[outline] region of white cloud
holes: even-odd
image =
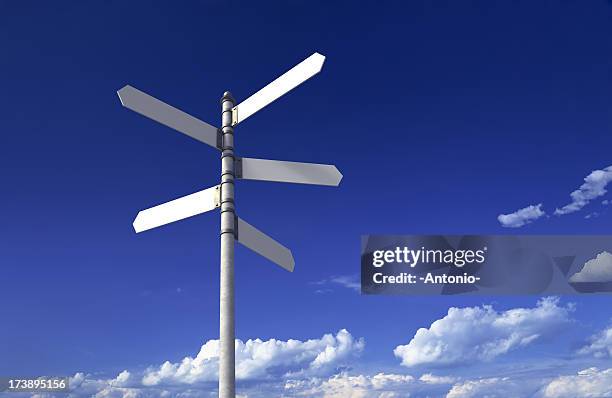
[[[344,371],[328,377],[311,376],[289,379],[282,378],[273,380],[250,382],[238,386],[240,393],[237,398],[267,398],[271,396],[278,396],[286,398],[297,397],[328,398],[403,398],[412,396],[421,397],[441,397],[446,395],[450,387],[450,379],[456,378],[424,375],[418,380],[408,374],[382,373],[371,375],[358,374],[352,375]],[[71,379],[71,391],[66,398],[217,398],[216,382],[202,385],[150,386],[139,384],[139,379],[125,370],[114,379],[97,379],[79,372]],[[508,379],[495,378],[463,382],[452,387],[453,394],[465,394],[453,396],[457,398],[462,397],[482,396],[493,397],[502,396],[509,398],[516,396],[511,394],[517,387]],[[523,387],[533,385],[533,381],[520,380]],[[504,395],[496,395],[492,393],[495,387]],[[472,392],[483,392],[484,395],[468,395]],[[51,398],[51,395],[41,395],[36,398]],[[16,398],[31,396],[16,394]],[[499,380],[494,384],[488,380]],[[545,383],[541,380],[538,387]],[[118,386],[126,383],[130,386]],[[524,387],[519,391],[528,391]],[[532,395],[524,394],[520,397]],[[490,392],[486,387],[491,388]]]
[[[497,312],[490,306],[462,308],[449,308],[447,316],[432,323],[429,329],[420,328],[409,343],[395,347],[394,354],[401,359],[401,364],[408,367],[422,365],[447,365],[477,361],[487,361],[515,349],[526,346],[544,336],[552,335],[563,325],[570,321],[571,306],[565,307],[559,306],[557,298],[550,297],[541,299],[535,308],[517,308],[502,312]]]
[[[600,253],[594,258],[586,262],[580,271],[576,273],[569,278],[569,282],[612,282],[612,254],[605,251]]]
[[[360,280],[358,275],[345,275],[343,276],[339,276],[335,277],[330,280],[333,283],[339,284],[347,288],[360,292],[361,288]]]
[[[236,341],[238,386],[242,398],[292,397],[333,398],[401,398],[411,397],[484,398],[521,398],[612,397],[612,368],[605,370],[592,368],[572,374],[576,370],[592,365],[582,365],[585,358],[576,358],[572,370],[564,374],[543,372],[541,366],[533,368],[514,362],[508,367],[486,377],[471,380],[450,375],[423,374],[418,378],[403,373],[349,374],[353,358],[364,349],[363,340],[355,338],[344,329],[335,334],[327,334],[317,339],[303,341],[295,340],[249,340],[245,342]],[[426,364],[431,366],[492,359],[508,351],[531,344],[535,340],[551,335],[570,319],[571,305],[563,307],[556,298],[543,298],[532,308],[516,308],[505,311],[496,311],[490,306],[462,308],[450,308],[447,315],[432,323],[429,329],[420,329],[407,346],[398,346],[395,350],[403,365]],[[197,356],[135,372],[124,370],[114,377],[105,379],[80,372],[70,378],[71,391],[66,398],[216,398],[218,341],[212,340],[204,344]],[[612,358],[612,326],[592,337],[577,353],[603,359]],[[480,375],[483,368],[477,368],[471,373]],[[522,370],[519,376],[509,376],[518,370]],[[36,398],[52,398],[49,394]],[[16,394],[16,398],[31,396]]]
[[[401,386],[411,382],[415,379],[409,375],[393,374],[389,374],[379,373],[371,377],[371,382],[374,389],[384,389],[389,388],[395,386]]]
[[[80,372],[69,378],[70,393],[68,395],[69,398],[87,397],[102,398],[162,398],[169,397],[170,392],[162,389],[142,389],[142,387],[129,371],[124,370],[115,379],[101,379],[93,377]]]
[[[272,339],[265,341],[259,339],[244,341],[236,340],[236,373],[242,395],[237,396],[243,398],[260,398],[285,395],[285,381],[291,378],[304,381],[321,380],[339,372],[364,350],[364,339],[355,339],[347,330],[343,329],[335,334],[325,334],[320,338],[303,341],[290,339],[286,341]],[[114,378],[102,378],[79,372],[70,378],[69,383],[71,391],[67,398],[210,398],[217,397],[218,360],[218,340],[210,340],[204,344],[196,357],[186,357],[176,363],[166,361],[161,366],[151,367],[136,373],[125,370],[121,372]],[[398,376],[395,380],[393,375],[377,375],[368,379],[368,385],[377,388],[386,385],[392,385],[393,381],[410,380],[411,376]]]
[[[492,378],[485,378],[474,380],[468,380],[454,385],[445,397],[448,398],[518,398],[531,397],[537,391],[540,386],[540,382],[533,380],[515,380],[508,377],[494,377]]]
[[[293,377],[299,380],[315,379],[337,373],[339,368],[361,353],[365,344],[363,339],[355,339],[347,330],[343,329],[336,334],[325,334],[321,338],[303,341],[290,339],[286,341],[272,339],[265,341],[259,339],[244,341],[236,340],[236,376],[239,381],[247,383],[245,388],[250,398],[271,396],[279,396],[273,391],[284,392],[283,381]],[[148,368],[136,374],[124,370],[114,378],[106,379],[96,378],[80,372],[71,377],[69,383],[71,389],[70,398],[90,397],[99,398],[202,398],[215,397],[218,374],[218,340],[210,340],[204,344],[195,358],[187,357],[176,363],[166,361],[160,366]],[[376,375],[369,381],[369,385],[381,385],[392,382],[392,377],[385,378]],[[248,387],[254,385],[258,388]]]
[[[561,376],[556,378],[545,387],[542,395],[547,398],[573,398],[580,397],[589,398],[612,397],[612,368],[605,370],[600,370],[595,367],[579,371],[576,375],[566,376]]]
[[[607,205],[611,204],[612,202],[612,201],[605,199],[607,200],[603,200],[602,203],[602,205],[606,206]]]
[[[311,380],[305,380],[289,381],[285,384],[285,388],[289,394],[296,396],[322,397],[329,398],[363,398],[367,397],[368,392],[371,386],[367,378],[362,375],[356,376],[352,376],[342,373],[343,374],[333,376],[327,380],[321,380],[317,379]]]
[[[564,375],[544,378],[536,377],[495,377],[470,380],[455,384],[447,394],[445,398],[517,398],[530,397],[553,398],[612,398],[612,367],[604,371],[594,367],[580,371],[573,375]]]
[[[451,384],[455,383],[458,379],[456,377],[446,376],[440,376],[434,375],[430,373],[427,373],[422,375],[419,379],[422,382],[429,384]]]
[[[364,347],[364,339],[355,339],[347,330],[342,329],[336,335],[328,334],[319,339],[313,339],[305,341],[295,340],[282,341],[274,339],[264,341],[257,339],[244,342],[236,339],[236,379],[243,380],[265,379],[277,376],[296,374],[324,374],[332,371],[352,357],[360,354]],[[175,363],[167,361],[159,367],[147,369],[142,380],[144,385],[152,386],[157,385],[190,384],[218,380],[218,340],[211,340],[204,344],[196,357],[185,357],[182,361]]]
[[[585,346],[578,350],[578,355],[591,355],[597,358],[612,358],[612,326],[605,329],[591,337],[589,344]]]
[[[555,210],[555,215],[562,215],[572,213],[580,210],[590,202],[590,201],[607,193],[606,187],[612,180],[612,165],[604,169],[592,171],[588,176],[584,178],[584,182],[579,189],[571,193],[572,202],[562,207]]]
[[[536,205],[531,205],[521,209],[509,214],[500,214],[497,219],[503,227],[516,228],[526,225],[539,218],[545,216],[545,212],[541,209],[542,205],[541,203]]]
[[[113,385],[123,387],[128,386],[130,382],[131,382],[133,378],[131,374],[127,370],[123,370],[113,381]]]
[[[379,398],[406,397],[410,394],[407,389],[414,383],[414,378],[409,375],[379,373],[373,376],[363,375],[351,375],[344,372],[325,379],[313,378],[306,380],[290,380],[285,383],[285,389],[289,396],[300,396],[334,398],[356,398],[375,397]],[[397,395],[400,391],[402,395]]]
[[[359,274],[353,274],[349,275],[345,275],[333,276],[329,278],[314,282],[311,284],[318,285],[323,285],[327,286],[332,285],[339,285],[344,287],[355,291],[359,293],[361,290],[361,285],[360,278]],[[332,292],[332,289],[326,288],[322,288],[315,291],[315,292],[320,294]]]

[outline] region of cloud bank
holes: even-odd
[[[548,384],[543,391],[543,396],[547,398],[566,398],[587,397],[591,398],[602,397],[612,397],[612,368],[601,370],[595,367],[580,371],[576,375],[566,376],[560,376]]]
[[[492,377],[465,381],[454,385],[445,397],[448,398],[514,398],[533,397],[541,386],[542,381],[519,379],[521,380],[514,379],[507,377]]]
[[[590,343],[578,350],[578,355],[588,355],[592,356],[596,358],[612,358],[612,326],[610,326],[590,338]]]
[[[285,389],[289,396],[299,396],[333,398],[361,398],[370,397],[383,398],[400,397],[395,393],[403,392],[403,396],[410,396],[408,391],[414,382],[414,378],[409,375],[379,373],[373,376],[361,375],[356,375],[352,376],[346,373],[341,373],[326,379],[294,380],[288,381],[285,385]]]
[[[420,328],[407,345],[398,345],[393,352],[401,361],[402,366],[411,367],[421,365],[451,365],[477,361],[488,361],[516,349],[524,347],[545,336],[553,335],[562,326],[570,321],[571,306],[565,307],[560,306],[557,298],[548,297],[540,300],[535,308],[517,308],[497,313],[491,306],[460,308],[449,308],[447,316],[432,323],[430,328]]]
[[[573,358],[565,358],[562,372],[552,368],[545,370],[531,359],[524,363],[515,361],[505,366],[503,361],[490,365],[473,366],[476,361],[488,361],[557,333],[570,319],[573,305],[561,306],[557,298],[542,298],[533,308],[515,308],[498,312],[490,306],[450,308],[447,315],[433,322],[429,328],[419,329],[407,345],[396,347],[395,353],[406,367],[424,363],[430,367],[468,362],[473,367],[468,373],[449,367],[434,374],[427,372],[418,377],[402,372],[399,364],[396,371],[364,373],[354,368],[371,369],[371,365],[356,362],[365,345],[363,339],[355,339],[346,329],[311,340],[236,340],[237,357],[238,398],[299,397],[324,398],[401,398],[409,397],[484,398],[567,398],[571,397],[612,398],[612,369],[609,365],[612,354],[612,326],[593,335]],[[77,372],[70,380],[71,391],[66,398],[217,398],[218,341],[211,340],[202,345],[198,355],[132,372],[125,370],[108,379]],[[15,393],[15,397],[51,398],[49,394],[36,395]],[[482,375],[471,379],[465,374]]]
[[[259,339],[243,341],[237,339],[235,344],[236,350],[236,379],[241,380],[259,380],[294,374],[323,374],[331,372],[353,356],[359,355],[365,346],[363,339],[355,339],[347,330],[342,329],[336,335],[326,334],[322,338],[303,341],[297,340],[282,341],[274,339],[263,341]],[[219,340],[210,340],[202,346],[200,351],[195,358],[185,357],[182,361],[174,363],[167,361],[159,367],[147,369],[142,380],[143,384],[148,386],[182,384],[193,384],[199,382],[211,382],[218,379]]]

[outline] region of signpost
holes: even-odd
[[[219,398],[235,398],[235,338],[234,277],[234,248],[236,240],[243,245],[291,272],[294,268],[294,259],[290,250],[238,217],[235,210],[234,191],[235,179],[242,179],[336,186],[341,182],[342,175],[335,166],[331,165],[237,157],[234,153],[234,126],[243,121],[319,72],[326,57],[316,52],[303,61],[237,106],[230,92],[225,92],[221,100],[222,112],[222,122],[220,130],[129,85],[117,91],[122,105],[142,115],[209,145],[221,151],[221,180],[219,185],[168,202],[139,212],[133,224],[136,233],[144,231],[219,208],[221,213],[220,250],[220,338],[219,361]]]

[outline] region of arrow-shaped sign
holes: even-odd
[[[123,106],[151,119],[216,148],[219,149],[219,141],[220,134],[217,128],[194,117],[155,98],[133,87],[127,85],[117,92]]]
[[[282,96],[319,72],[320,72],[326,57],[318,53],[314,53],[303,61],[235,107],[233,109],[233,125],[236,125]]]
[[[296,183],[334,186],[338,186],[343,176],[334,165],[272,160],[248,158],[236,158],[236,177],[244,179]]]
[[[133,223],[133,227],[137,233],[197,215],[217,208],[220,204],[220,188],[218,185],[213,187],[179,198],[139,212]]]
[[[238,217],[237,217],[237,237],[239,242],[248,248],[277,264],[288,271],[293,272],[295,263],[293,256],[290,250]]]

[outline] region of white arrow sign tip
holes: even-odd
[[[336,176],[337,181],[335,185],[336,186],[338,186],[340,183],[343,177],[343,175],[338,169],[336,166],[333,166],[335,176]]]
[[[322,68],[326,57],[318,52],[314,52],[309,58],[313,61],[313,66],[315,66],[318,73]]]
[[[124,86],[124,87],[117,91],[117,93],[122,105],[125,107],[126,105],[124,101],[124,100],[131,90],[137,90],[129,85]]]
[[[295,261],[293,256],[292,253],[290,255],[291,257],[289,266],[287,270],[290,272],[293,272],[295,267]]]
[[[143,222],[142,211],[140,211],[137,215],[132,224],[134,229],[136,233],[139,233],[145,230],[150,229],[147,225],[146,227]]]

